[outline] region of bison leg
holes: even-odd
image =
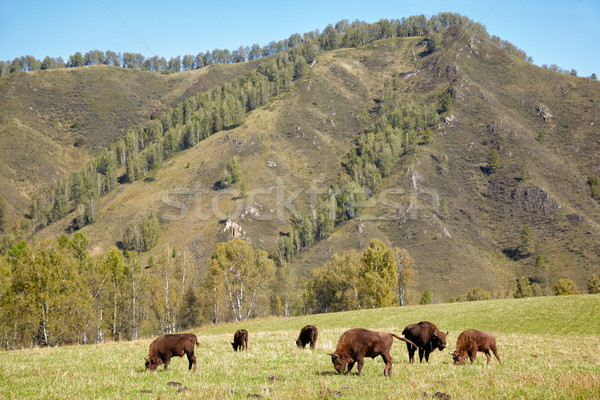
[[[469,351],[468,353],[470,361],[471,361],[471,364],[473,364],[476,358],[477,353],[475,352],[477,351],[473,352]]]
[[[497,359],[500,364],[502,364],[501,360],[497,351],[497,349],[494,345],[491,349],[493,353]]]
[[[357,360],[358,375],[360,376],[362,372],[362,370],[364,363],[364,357],[359,357]]]
[[[316,341],[312,340],[310,342],[310,349],[313,350],[315,349],[315,345]]]
[[[419,348],[419,358],[421,364],[424,356],[425,350],[424,348]]]
[[[428,364],[429,361],[429,356],[431,352],[429,349],[425,349],[425,354],[424,352],[425,359]]]
[[[487,360],[486,365],[486,366],[490,364],[491,359],[491,355],[489,350],[485,350],[484,353],[486,357]]]
[[[189,353],[187,354],[189,363],[189,368],[187,368],[191,370],[193,365],[194,371],[196,371],[196,369],[197,359],[193,353]]]
[[[166,358],[164,361],[164,370],[168,370],[167,369],[170,362],[170,358]]]
[[[351,370],[352,370],[354,365],[354,361],[352,361],[348,363],[346,374],[350,374]],[[359,370],[360,372],[360,369]]]
[[[382,353],[381,355],[386,364],[385,368],[384,369],[384,376],[389,377],[393,376],[392,375],[392,358],[390,354],[388,354]]]

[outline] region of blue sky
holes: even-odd
[[[220,48],[232,50],[257,43],[263,45],[286,38],[295,33],[303,33],[317,29],[322,30],[326,25],[343,19],[373,22],[383,18],[400,18],[418,14],[432,15],[445,11],[457,12],[485,25],[489,33],[511,42],[533,57],[535,64],[555,64],[566,69],[574,68],[580,76],[588,76],[592,73],[600,74],[600,0],[540,1],[515,0],[443,1],[390,1],[368,0],[319,1],[307,0],[295,2],[283,1],[216,1],[147,0],[143,2],[124,0],[34,1],[22,0],[0,0],[0,60],[11,60],[22,55],[32,55],[41,60],[46,56],[67,58],[78,51],[84,53],[93,49],[141,53],[146,56],[158,55],[166,58]]]

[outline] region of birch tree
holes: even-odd
[[[222,277],[225,287],[226,294],[235,322],[247,319],[254,310],[258,296],[263,295],[274,275],[275,265],[266,251],[253,248],[248,242],[241,240],[233,240],[226,243],[218,243],[210,261],[209,274]]]
[[[398,248],[397,247],[393,249],[396,265],[397,263],[398,275],[399,306],[405,306],[413,295],[415,282],[417,273],[415,269],[415,262],[406,249]]]

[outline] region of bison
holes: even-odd
[[[296,345],[300,348],[305,348],[306,344],[310,344],[310,350],[314,350],[318,335],[318,330],[316,326],[310,325],[305,325],[301,330],[298,338],[296,341]]]
[[[416,347],[408,343],[407,342],[407,347],[409,355],[409,362],[414,363],[414,355],[417,348],[419,349],[419,358],[421,363],[424,356],[428,364],[429,354],[437,348],[441,351],[447,346],[446,338],[447,332],[440,331],[435,324],[427,321],[418,322],[420,323],[407,325],[402,332],[403,336],[415,343],[418,346]]]
[[[384,371],[384,376],[391,376],[392,372],[392,358],[390,352],[391,347],[393,343],[393,338],[414,344],[410,340],[403,338],[391,333],[377,332],[360,328],[355,328],[344,332],[339,339],[335,353],[329,353],[336,370],[341,373],[347,368],[347,374],[349,374],[355,363],[358,363],[358,375],[361,375],[365,357],[369,357],[374,358],[381,355],[386,365]]]
[[[486,366],[489,365],[491,359],[490,350],[492,351],[500,364],[501,364],[501,360],[498,354],[495,338],[491,333],[481,331],[474,329],[469,329],[462,332],[458,337],[455,351],[451,354],[456,365],[463,365],[466,361],[467,355],[469,358],[472,364],[476,358],[477,351],[482,352],[486,355],[487,361]]]
[[[189,363],[189,369],[194,368],[196,371],[196,358],[194,354],[194,348],[199,345],[196,335],[189,333],[181,334],[166,334],[158,337],[150,344],[149,355],[145,363],[146,368],[154,372],[160,364],[164,362],[164,369],[166,370],[170,362],[171,357],[176,356],[182,357],[186,353]]]
[[[239,329],[235,332],[234,336],[234,340],[231,344],[234,350],[234,351],[238,351],[239,348],[240,351],[247,350],[248,336],[248,331],[244,329]]]

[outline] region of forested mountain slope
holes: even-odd
[[[213,66],[177,74],[163,75],[151,72],[100,65],[29,72],[16,72],[0,78],[0,185],[11,221],[26,212],[34,192],[48,186],[67,173],[76,169],[104,149],[123,139],[129,130],[144,124],[152,114],[172,107],[192,95],[219,86],[246,71],[255,68],[261,62]]]
[[[249,112],[239,126],[232,124],[166,159],[158,170],[144,179],[121,183],[100,200],[96,220],[80,229],[89,239],[93,254],[102,255],[113,245],[121,245],[128,227],[154,213],[160,222],[159,244],[141,256],[145,261],[160,254],[165,245],[193,253],[196,286],[201,283],[216,243],[238,236],[267,251],[275,258],[288,259],[299,280],[324,263],[335,253],[365,248],[374,237],[409,251],[418,272],[412,302],[427,288],[441,302],[477,286],[504,295],[515,288],[515,279],[523,275],[545,286],[564,276],[582,286],[600,267],[600,207],[590,193],[589,177],[600,173],[597,155],[600,148],[598,133],[600,84],[589,79],[566,76],[528,64],[469,29],[454,26],[436,39],[421,37],[383,39],[360,47],[324,51],[280,92],[270,91],[268,103]],[[135,109],[139,116],[182,95],[193,83],[177,74],[167,79],[153,74],[153,79],[179,88],[139,105]],[[55,236],[72,230],[76,211],[39,231],[36,236]],[[224,190],[220,187],[228,162],[237,156],[241,162],[241,178]],[[90,156],[77,148],[62,156],[67,165]],[[66,132],[52,140],[70,143],[74,134]],[[49,125],[38,115],[30,125]],[[303,237],[304,227],[310,226],[311,237]],[[275,63],[286,64],[285,54]],[[65,117],[73,125],[75,117]],[[183,134],[185,126],[174,130]]]

